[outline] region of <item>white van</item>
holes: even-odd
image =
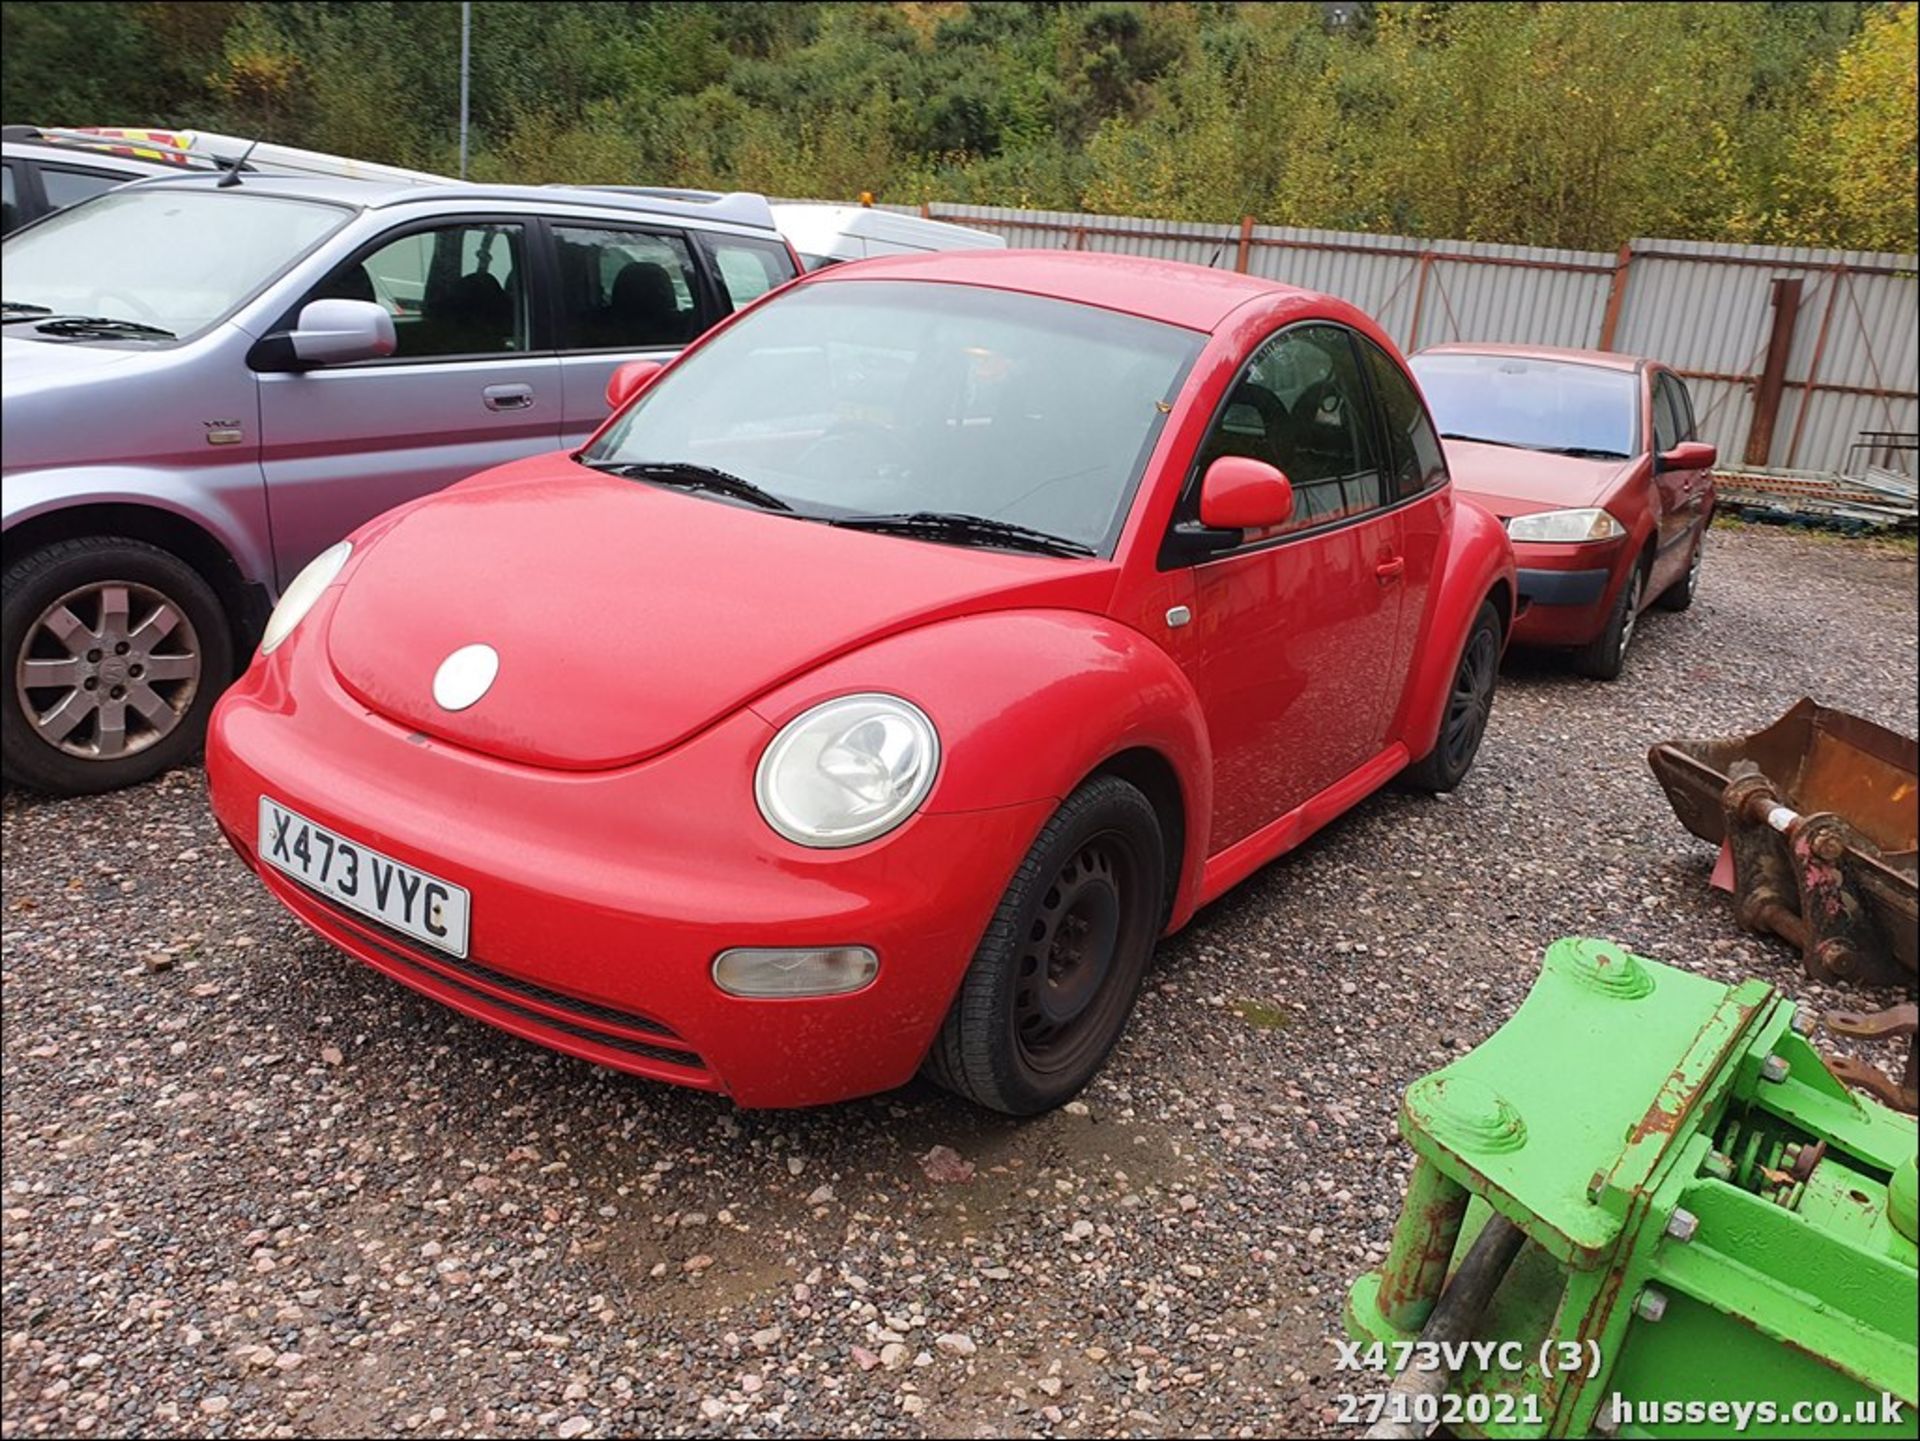
[[[887,255],[1006,247],[1006,239],[996,234],[915,215],[857,205],[778,203],[772,206],[777,228],[795,250],[806,269],[813,270],[841,262]]]

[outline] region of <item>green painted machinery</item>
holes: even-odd
[[[1452,1271],[1496,1212],[1525,1236],[1472,1329],[1477,1341],[1516,1343],[1453,1368],[1449,1430],[1498,1437],[1733,1435],[1738,1413],[1746,1435],[1915,1435],[1916,1377],[1915,1121],[1855,1095],[1835,1079],[1806,1040],[1793,1003],[1755,979],[1730,988],[1591,939],[1554,943],[1527,1001],[1487,1042],[1408,1088],[1399,1123],[1418,1159],[1385,1264],[1357,1280],[1348,1298],[1347,1331],[1377,1357],[1421,1335]]]

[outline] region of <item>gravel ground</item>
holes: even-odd
[[[1916,726],[1916,606],[1913,550],[1769,530],[1716,532],[1701,602],[1687,615],[1651,615],[1620,685],[1595,685],[1533,658],[1510,660],[1480,766],[1453,798],[1383,794],[1210,909],[1165,946],[1122,1050],[1080,1104],[1026,1125],[980,1115],[925,1086],[812,1113],[755,1113],[552,1055],[445,1012],[330,950],[281,913],[221,844],[194,771],[102,799],[53,803],[9,794],[4,807],[4,1427],[7,1434],[304,1435],[1332,1434],[1333,1337],[1345,1284],[1381,1256],[1409,1162],[1392,1122],[1405,1083],[1488,1034],[1521,999],[1550,940],[1590,932],[1727,981],[1755,973],[1822,1007],[1842,1000],[1807,984],[1786,946],[1740,933],[1706,881],[1713,855],[1675,823],[1643,760],[1653,739],[1750,729],[1807,693],[1911,732]]]

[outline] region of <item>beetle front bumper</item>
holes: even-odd
[[[206,761],[214,811],[230,842],[276,897],[317,933],[378,970],[447,1005],[530,1041],[639,1075],[725,1093],[745,1107],[808,1106],[883,1091],[909,1080],[921,1062],[1006,884],[1052,808],[1051,800],[978,812],[917,815],[887,837],[846,851],[813,851],[782,840],[762,822],[752,798],[752,771],[773,728],[745,709],[664,755],[610,772],[553,772],[505,762],[407,731],[366,710],[340,688],[315,637],[317,614],[274,656],[254,666],[216,707]],[[256,819],[263,794],[340,834],[471,891],[469,958],[453,958],[345,909],[264,863],[256,853]],[[877,977],[861,991],[830,997],[747,999],[723,993],[710,977],[713,958],[728,947],[868,945],[881,958]]]

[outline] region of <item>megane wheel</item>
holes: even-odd
[[[934,1081],[991,1109],[1017,1115],[1037,1114],[1069,1100],[1093,1077],[1125,1028],[1164,913],[1165,867],[1161,832],[1153,807],[1137,789],[1115,777],[1100,777],[1080,787],[1045,826],[1009,887],[967,972],[926,1065]]]
[[[213,699],[230,674],[230,644],[218,600],[201,577],[176,557],[136,540],[89,538],[55,543],[25,556],[5,577],[5,767],[8,778],[56,794],[92,793],[144,780],[196,753]]]

